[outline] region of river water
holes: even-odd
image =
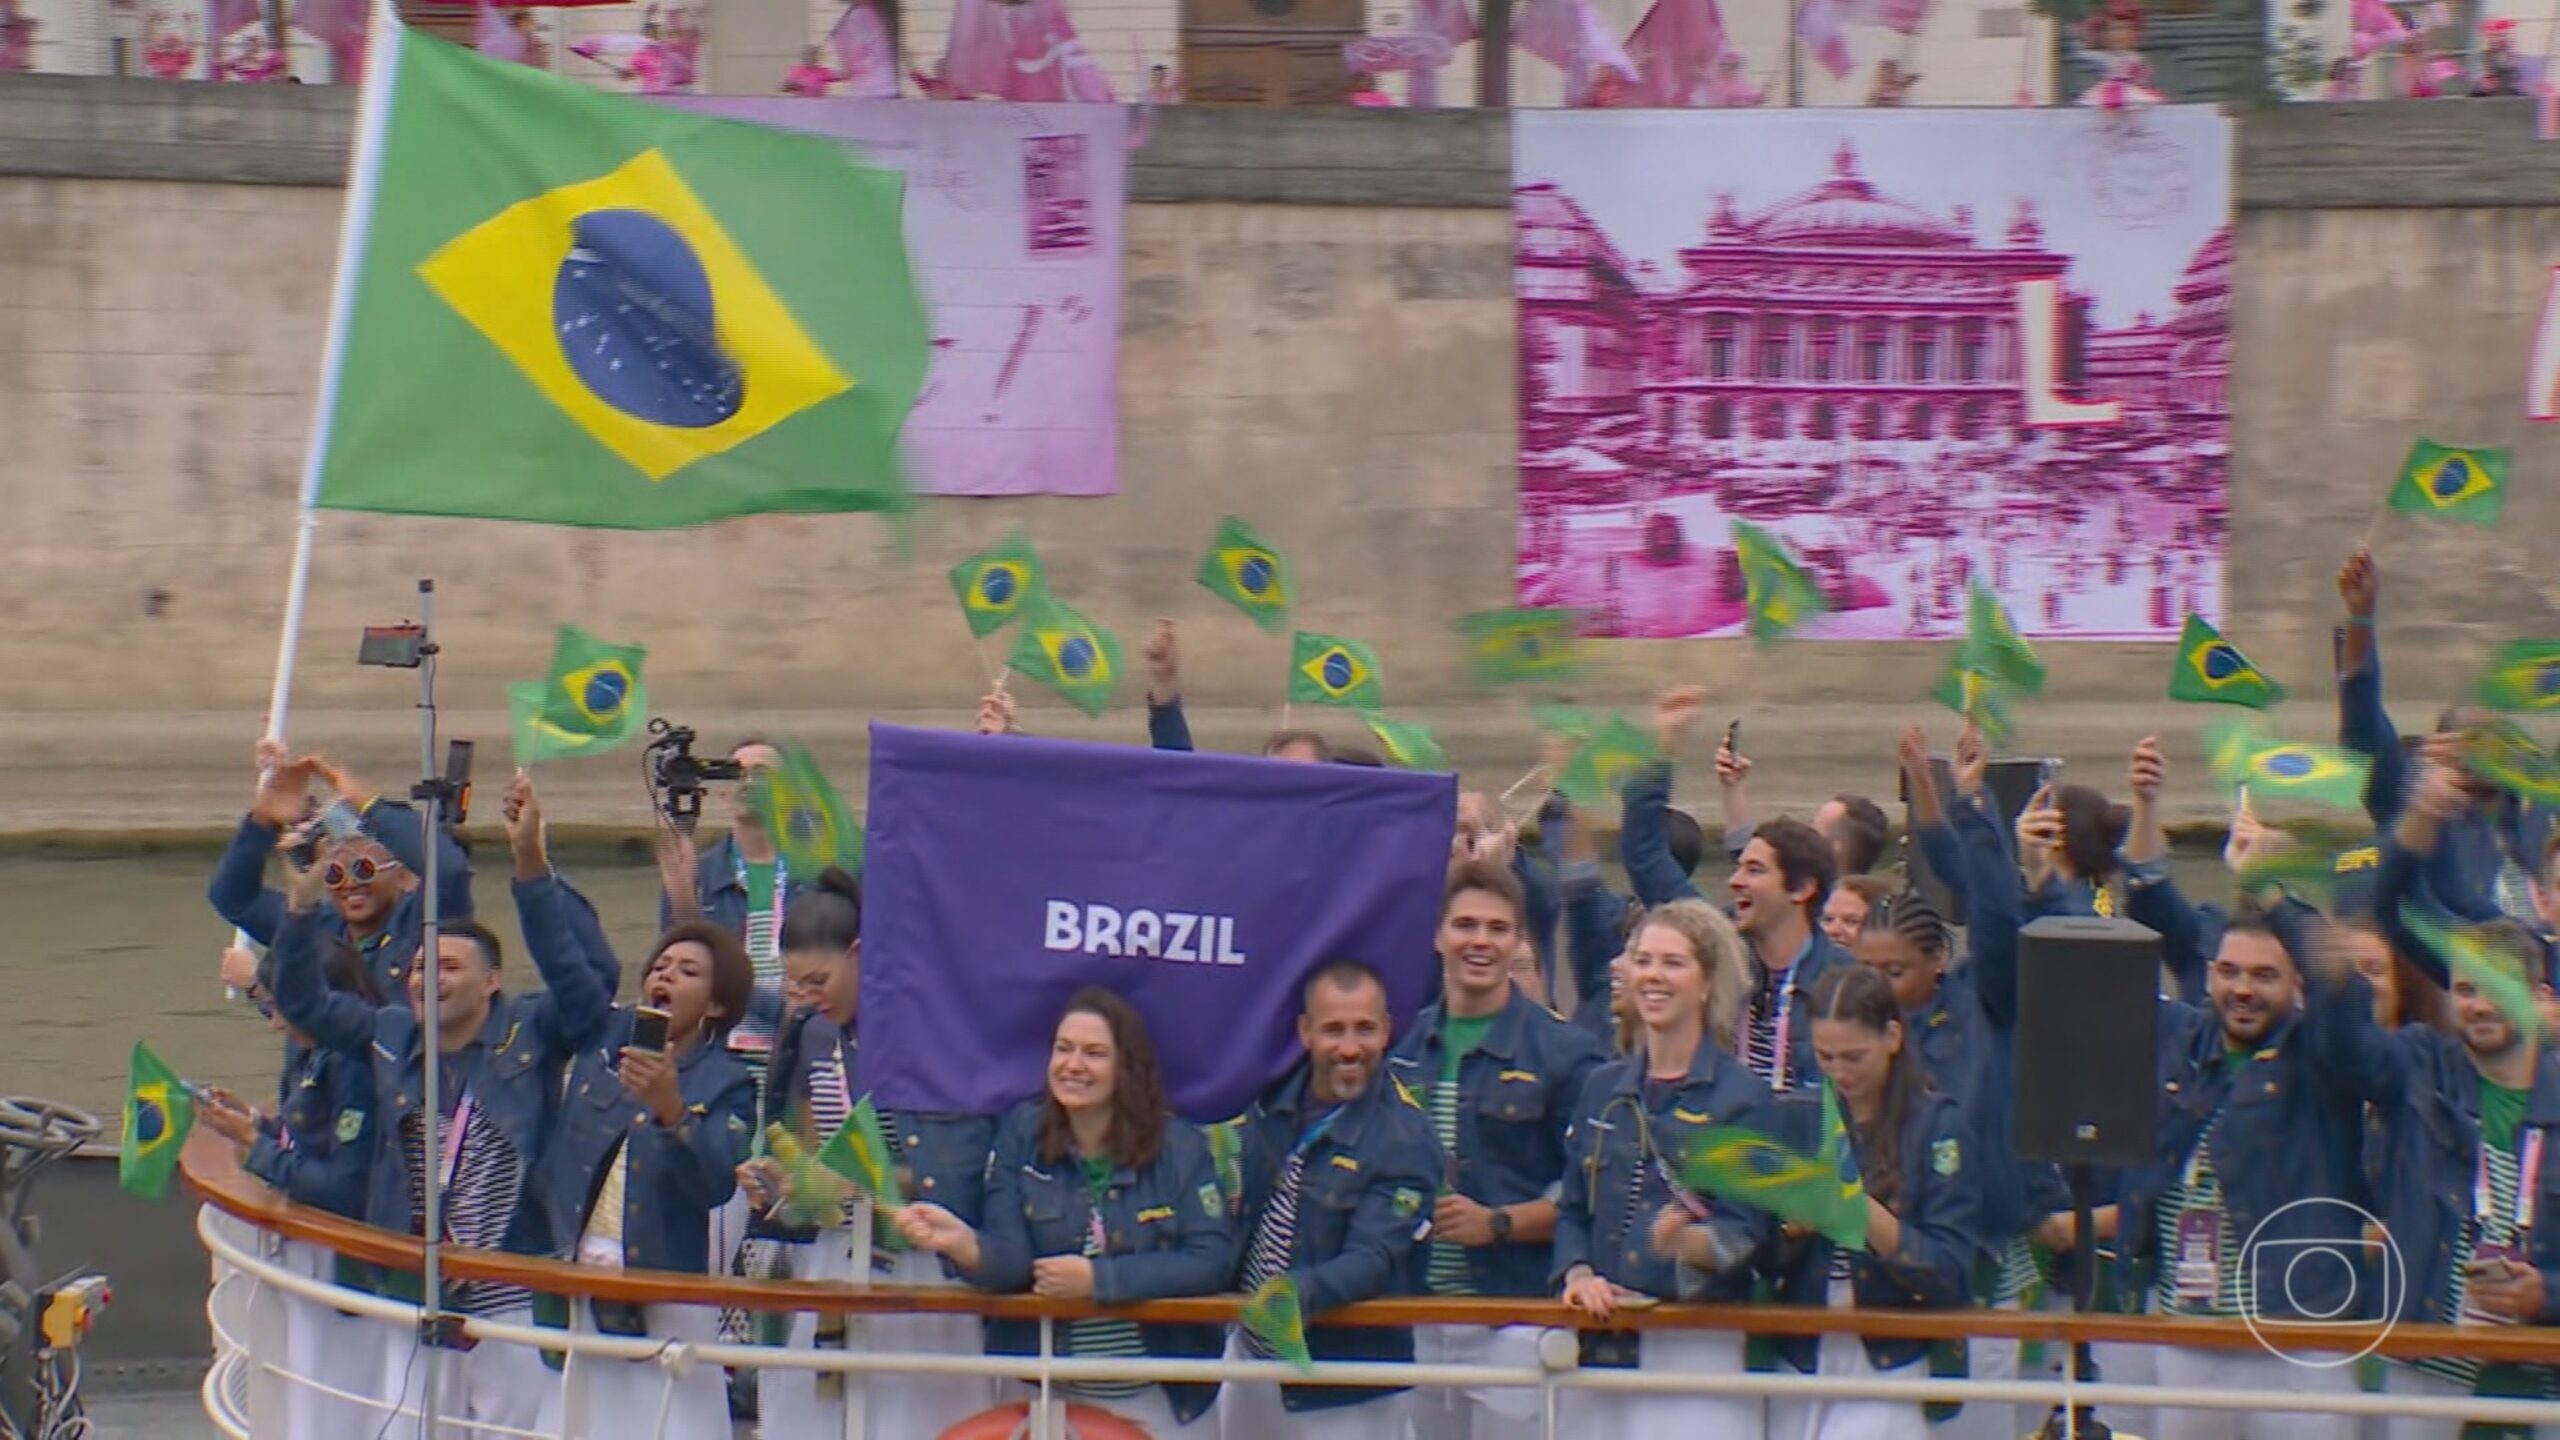
[[[141,1039],[187,1078],[263,1098],[275,1083],[281,1040],[249,1007],[226,1000],[217,965],[230,934],[205,901],[204,890],[214,856],[209,852],[108,858],[0,857],[0,911],[16,918],[18,938],[0,958],[9,1020],[0,1043],[0,1094],[32,1095],[93,1109],[112,1126],[123,1102],[131,1046]],[[624,999],[655,933],[657,876],[654,867],[632,858],[599,854],[562,860],[562,867],[594,901],[625,968]],[[505,938],[513,985],[531,984],[530,968],[508,899],[503,854],[485,845],[476,891],[481,916]],[[2180,878],[2198,895],[2214,893],[2219,857],[2180,854]],[[1723,875],[1712,859],[1700,879],[1709,894],[1720,893]]]

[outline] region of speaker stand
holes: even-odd
[[[2076,1163],[2067,1166],[2067,1182],[2072,1197],[2075,1219],[2072,1285],[2074,1312],[2083,1316],[2093,1312],[2096,1304],[2097,1246],[2093,1233],[2095,1179],[2091,1166]],[[2113,1431],[2085,1405],[2069,1407],[2057,1405],[2033,1440],[2113,1440]],[[2075,1382],[2090,1383],[2099,1379],[2090,1343],[2082,1339],[2073,1343],[2071,1361]]]

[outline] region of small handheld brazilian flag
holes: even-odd
[[[778,1123],[768,1125],[764,1133],[765,1153],[783,1170],[782,1195],[775,1210],[796,1228],[841,1224],[856,1187],[829,1167],[819,1164],[793,1131]]]
[[[991,548],[963,560],[949,571],[949,579],[974,638],[982,638],[1014,620],[1046,583],[1041,563],[1027,538],[1017,529]]]
[[[1598,806],[1618,797],[1624,785],[1639,771],[1661,759],[1655,738],[1621,716],[1613,715],[1585,740],[1559,774],[1555,787],[1577,805]]]
[[[2463,521],[2482,526],[2493,526],[2501,515],[2511,456],[2505,449],[2443,446],[2422,437],[2416,441],[2386,502],[2392,511]]]
[[[911,510],[897,443],[926,371],[930,335],[903,241],[903,177],[854,160],[839,140],[677,111],[478,54],[393,23],[375,27],[347,204],[343,289],[331,318],[312,456],[319,507],[636,529],[677,528],[744,514]]]
[[[1008,665],[1014,672],[1050,686],[1088,715],[1098,716],[1108,707],[1122,667],[1122,649],[1113,635],[1044,591],[1036,595],[1025,613]]]
[[[2268,677],[2201,616],[2189,612],[2184,623],[2166,697],[2175,702],[2228,704],[2263,710],[2282,701],[2287,692]]]
[[[2009,689],[2029,695],[2040,693],[2047,676],[2046,667],[2018,630],[2006,605],[1993,590],[1976,580],[1968,598],[1968,632],[1960,654],[1963,667],[1993,678]]]
[[[1490,685],[1567,679],[1577,671],[1588,653],[1581,637],[1582,611],[1558,608],[1510,608],[1470,613],[1459,618],[1456,626],[1466,643],[1470,667],[1480,683]]]
[[[1870,1214],[1835,1096],[1826,1084],[1822,1111],[1823,1139],[1811,1156],[1788,1148],[1771,1137],[1742,1126],[1712,1126],[1699,1133],[1692,1149],[1679,1166],[1679,1177],[1687,1186],[1809,1227],[1840,1246],[1865,1249]]]
[[[600,753],[625,743],[640,732],[648,702],[641,676],[646,648],[606,643],[571,625],[558,629],[549,680],[510,685],[515,755],[521,765],[555,758]]]
[[[147,1043],[136,1042],[130,1058],[128,1097],[124,1112],[119,1155],[119,1183],[126,1191],[155,1202],[164,1196],[177,1169],[184,1142],[194,1123],[194,1106],[183,1080],[153,1053]]]
[[[1286,559],[1240,519],[1228,516],[1222,523],[1195,577],[1202,586],[1237,608],[1262,629],[1275,634],[1284,629],[1296,595],[1292,570]]]
[[[2363,757],[2335,747],[2265,738],[2241,722],[2209,726],[2205,734],[2206,749],[2218,779],[2228,790],[2246,786],[2254,797],[2283,797],[2350,810],[2360,805],[2371,766]]]
[[[1231,1120],[1211,1124],[1205,1128],[1218,1188],[1231,1212],[1240,1202],[1243,1191],[1241,1166],[1242,1144],[1242,1120]]]
[[[1286,1274],[1272,1276],[1246,1298],[1239,1309],[1238,1320],[1248,1334],[1265,1352],[1304,1373],[1313,1373],[1313,1360],[1307,1341],[1304,1309],[1296,1285]]]
[[[2485,707],[2504,711],[2534,713],[2560,712],[2560,641],[2516,641],[2501,649],[2479,685],[2477,698]]]
[[[1425,727],[1419,724],[1396,721],[1371,710],[1362,714],[1363,721],[1384,747],[1389,758],[1402,768],[1427,771],[1436,771],[1449,769],[1445,753]]]
[[[876,1209],[892,1212],[905,1204],[884,1130],[870,1095],[858,1100],[847,1120],[816,1153],[815,1162],[838,1175],[872,1198]]]
[[[1753,639],[1764,646],[1775,642],[1831,609],[1820,588],[1777,538],[1747,521],[1735,520],[1730,523],[1736,561],[1745,584],[1748,630]]]
[[[2473,728],[2467,737],[2461,762],[2467,771],[2527,801],[2547,805],[2560,805],[2560,760],[2513,722],[2498,721]]]
[[[1961,648],[1930,694],[1930,698],[1974,723],[1985,743],[1995,749],[2006,744],[2015,734],[2008,708],[2006,690],[1995,677],[1965,667]]]
[[[2468,982],[2484,997],[2489,999],[2506,1019],[2527,1037],[2540,1036],[2543,1025],[2528,976],[2535,973],[2522,957],[2511,953],[2484,931],[2484,927],[2456,925],[2440,914],[2431,914],[2413,902],[2402,901],[2400,917],[2412,936],[2437,953],[2453,977]]]
[[[1372,711],[1384,707],[1381,671],[1374,652],[1357,640],[1302,631],[1295,633],[1288,696],[1290,702],[1344,706]]]
[[[796,744],[780,747],[780,763],[757,774],[749,800],[795,874],[815,875],[832,865],[859,873],[866,837],[810,753]]]

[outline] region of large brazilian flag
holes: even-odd
[[[378,18],[349,190],[341,269],[314,445],[321,455],[315,502],[322,507],[643,529],[687,526],[745,513],[895,510],[909,503],[896,445],[924,374],[928,335],[901,236],[902,176],[859,164],[835,141],[685,114],[588,88],[406,30]]]

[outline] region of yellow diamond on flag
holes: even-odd
[[[793,416],[846,392],[853,384],[814,343],[664,155],[650,148],[605,176],[556,188],[515,204],[443,246],[417,268],[425,283],[522,371],[538,390],[598,442],[655,482],[753,439]],[[607,359],[576,349],[606,330],[647,337]],[[624,380],[621,371],[643,365],[664,373]]]

